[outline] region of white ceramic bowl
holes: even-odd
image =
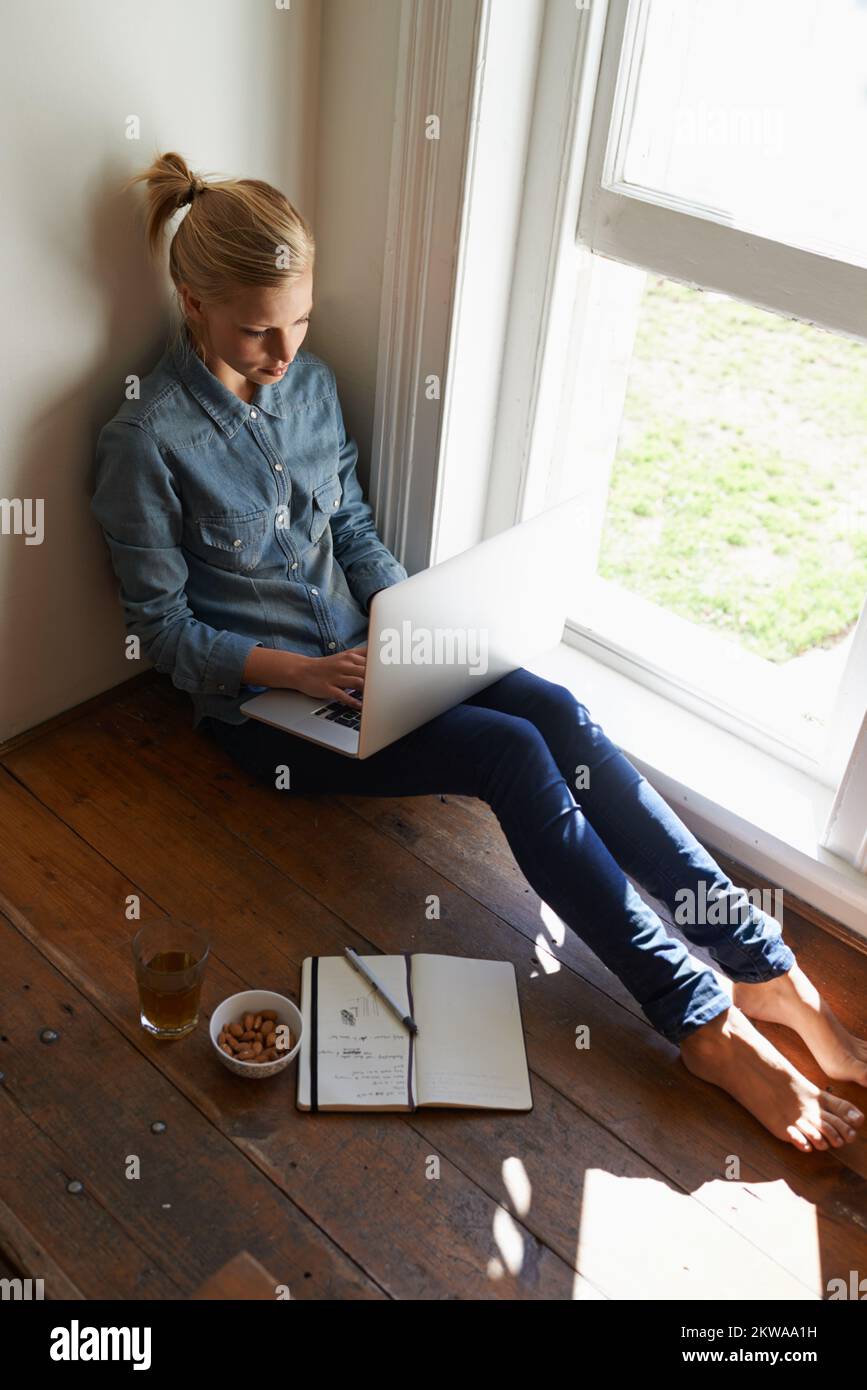
[[[209,1030],[212,1045],[221,1063],[237,1075],[253,1080],[264,1079],[275,1075],[289,1065],[299,1051],[302,1031],[302,1017],[297,1007],[291,1000],[277,993],[265,990],[249,990],[229,997],[216,1007],[211,1017]],[[263,1010],[270,1010],[276,1013],[278,1023],[287,1025],[295,1042],[292,1048],[274,1060],[262,1063],[240,1060],[225,1053],[219,1045],[218,1038],[225,1024],[236,1021],[246,1013],[257,1013]]]

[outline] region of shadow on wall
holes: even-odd
[[[117,193],[129,168],[111,167],[101,181],[102,189],[86,199],[91,212],[92,263],[78,266],[80,279],[102,293],[104,351],[101,359],[80,364],[79,386],[59,399],[51,395],[50,382],[45,382],[45,408],[22,434],[23,446],[9,469],[5,501],[0,517],[5,600],[0,617],[0,647],[6,679],[0,683],[0,742],[148,668],[142,663],[124,660],[125,629],[116,580],[101,529],[88,510],[94,482],[96,440],[100,429],[122,405],[130,375],[146,376],[159,358],[170,330],[165,283],[148,259],[135,190]],[[45,254],[56,264],[70,254],[64,223],[61,219],[46,232]],[[43,534],[40,542],[36,525],[41,509]]]

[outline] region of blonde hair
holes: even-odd
[[[315,262],[315,238],[306,220],[280,191],[264,181],[249,179],[208,182],[191,171],[180,154],[169,152],[155,155],[150,167],[126,180],[123,190],[140,181],[147,184],[145,235],[151,257],[156,261],[161,256],[163,231],[171,216],[187,203],[190,207],[174,234],[169,247],[168,268],[176,292],[179,319],[171,345],[177,345],[187,327],[197,356],[204,359],[204,344],[186,316],[178,288],[182,281],[205,305],[222,303],[231,298],[240,286],[278,288],[299,279]]]

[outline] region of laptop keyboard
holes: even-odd
[[[334,700],[313,711],[314,715],[320,716],[336,723],[355,730],[360,730],[360,726],[362,711],[352,708],[340,701]],[[348,690],[348,694],[363,701],[363,691],[356,689]]]

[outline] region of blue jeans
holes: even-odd
[[[568,689],[520,668],[365,760],[352,759],[253,719],[237,726],[208,718],[201,724],[248,773],[274,787],[279,765],[289,766],[289,792],[400,796],[446,793],[483,798],[495,812],[519,867],[534,890],[624,984],[654,1027],[674,1044],[731,1005],[712,972],[692,959],[684,942],[669,935],[658,915],[636,892],[623,870],[676,915],[679,890],[706,891],[736,892],[732,881]],[[681,928],[690,942],[705,949],[723,972],[736,981],[761,982],[789,971],[795,960],[776,920],[742,898],[743,909],[724,913],[724,924],[696,923],[713,914],[699,911]]]

